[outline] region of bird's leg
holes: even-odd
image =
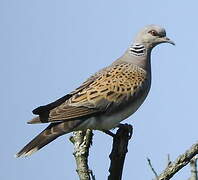
[[[131,139],[133,132],[133,126],[129,124],[125,123],[127,124],[123,124],[119,123],[117,127],[120,128],[127,128],[129,131],[129,139]]]
[[[104,132],[106,134],[111,136],[112,137],[116,137],[114,136],[116,135],[109,130],[102,130],[102,132]]]
[[[129,131],[129,139],[131,139],[133,131],[133,126],[129,124],[123,124],[119,123],[117,127],[118,128],[125,128],[126,130],[126,127]],[[104,132],[106,134],[110,135],[111,137],[115,137],[115,134],[113,133],[109,130],[102,130],[102,132]]]
[[[117,126],[117,128],[121,128],[125,126],[125,124],[119,123]]]

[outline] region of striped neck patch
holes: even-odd
[[[144,45],[143,44],[135,43],[136,44],[132,44],[129,49],[129,53],[136,56],[144,56],[146,53],[146,49]]]

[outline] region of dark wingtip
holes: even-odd
[[[33,114],[38,115],[44,110],[45,110],[45,106],[41,106],[36,108],[32,111]]]
[[[51,103],[46,105],[37,107],[37,108],[32,111],[33,114],[40,115],[44,113],[46,114],[50,112],[49,111],[58,106],[62,104],[63,103],[72,96],[72,94],[68,94]]]

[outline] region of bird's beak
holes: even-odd
[[[169,43],[173,45],[175,45],[175,43],[167,37],[162,37],[164,38],[161,38],[163,43]]]

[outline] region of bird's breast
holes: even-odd
[[[114,111],[108,112],[106,112],[97,116],[90,117],[81,124],[80,129],[87,129],[87,128],[95,130],[109,130],[116,127],[121,121],[127,118],[135,112],[141,105],[144,101],[149,91],[150,87],[147,88],[147,89],[134,99],[130,99],[126,102],[117,107]]]

